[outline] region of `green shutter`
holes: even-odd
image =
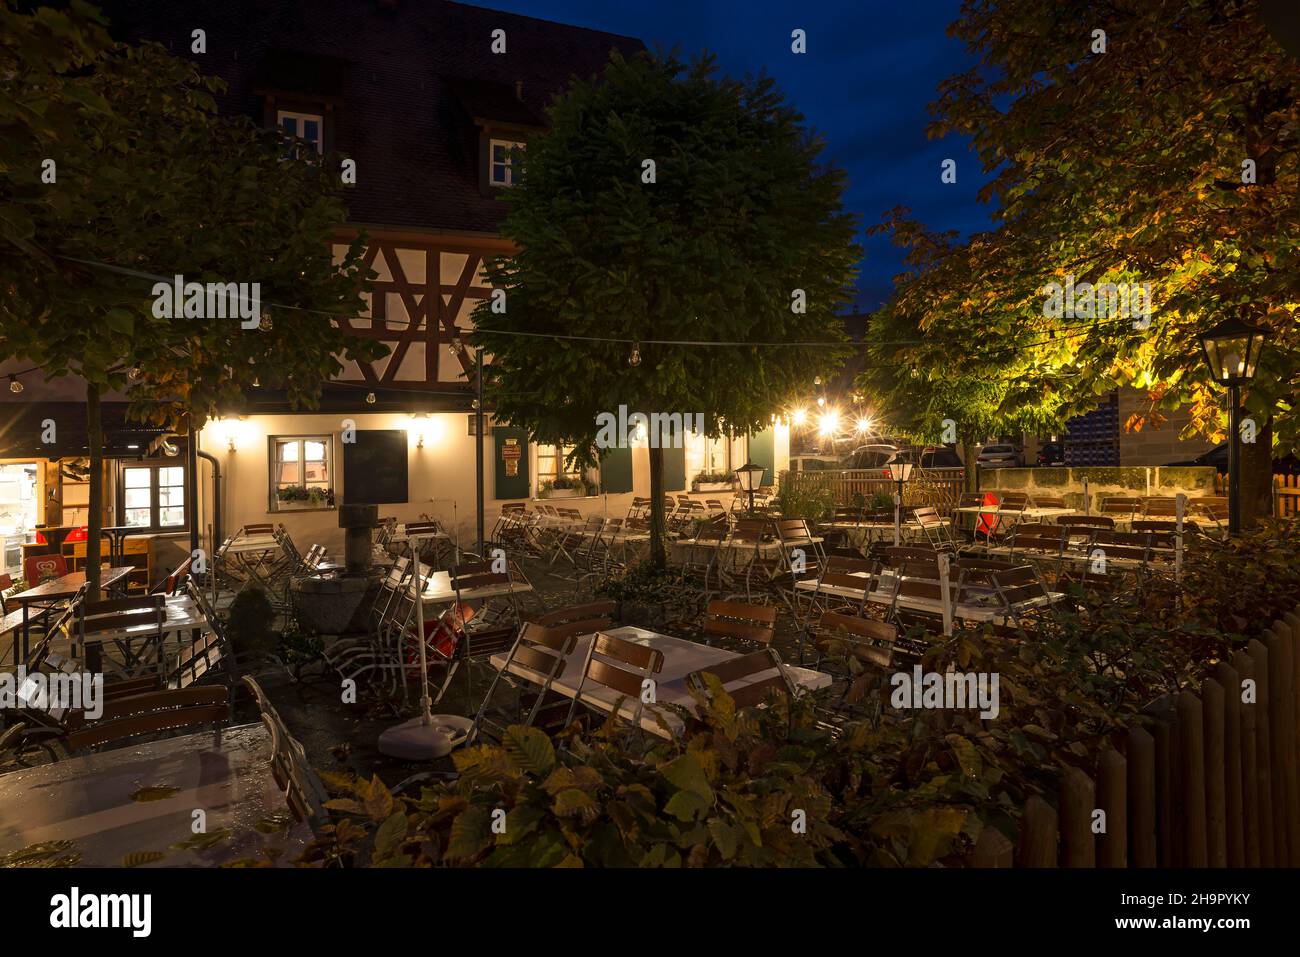
[[[775,455],[774,430],[770,428],[759,433],[750,435],[748,444],[749,448],[749,458],[751,463],[763,466],[765,470],[761,485],[775,485]]]
[[[495,498],[500,499],[520,499],[529,497],[529,463],[530,459],[528,433],[523,429],[493,427],[494,450]],[[513,460],[517,466],[516,474],[510,475],[507,466]]]
[[[683,443],[683,447],[677,448],[670,447],[662,449],[664,462],[664,483],[665,491],[673,492],[686,490],[685,472],[685,449]]]
[[[600,463],[601,492],[615,494],[633,492],[633,476],[632,449],[628,448],[614,448],[609,450]]]

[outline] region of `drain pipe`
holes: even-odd
[[[211,464],[213,472],[213,506],[214,510],[213,523],[213,538],[212,547],[214,552],[219,548],[222,542],[221,474],[219,462],[212,454],[202,450],[197,450],[197,456],[207,461]]]

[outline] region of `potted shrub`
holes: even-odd
[[[566,498],[579,497],[585,494],[585,486],[580,480],[565,476],[561,476],[555,479],[543,482],[538,493],[540,498]]]
[[[333,489],[307,488],[293,486],[276,489],[277,510],[333,508],[336,504]]]
[[[632,625],[661,632],[667,627],[674,607],[679,611],[694,605],[694,596],[683,584],[677,571],[670,569],[658,569],[647,563],[640,563],[619,574],[611,577],[595,589],[598,595],[618,602],[618,619],[625,625]]]
[[[703,471],[696,476],[692,483],[692,491],[697,492],[723,492],[733,490],[733,474],[728,472],[713,472]]]

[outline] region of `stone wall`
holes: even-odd
[[[1190,407],[1185,405],[1172,410],[1160,410],[1168,419],[1157,428],[1149,425],[1137,432],[1125,432],[1123,426],[1132,414],[1149,411],[1150,403],[1147,391],[1127,387],[1119,389],[1120,463],[1124,466],[1156,466],[1178,461],[1190,460],[1215,447],[1214,443],[1199,437],[1181,441],[1179,434],[1190,421]]]
[[[1068,506],[1083,509],[1083,480],[1088,479],[1091,511],[1098,511],[1101,499],[1108,497],[1174,496],[1182,492],[1190,497],[1214,496],[1216,470],[1212,467],[1180,467],[1122,466],[1120,467],[979,469],[979,477],[981,490],[1024,492],[1064,498]]]

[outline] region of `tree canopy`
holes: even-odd
[[[1273,336],[1245,405],[1262,427],[1254,468],[1266,467],[1273,435],[1281,452],[1300,445],[1300,423],[1292,413],[1300,367],[1300,338],[1296,325],[1300,213],[1296,210],[1300,69],[1263,28],[1254,0],[1162,0],[1118,6],[1099,0],[1045,7],[1034,0],[967,0],[950,32],[966,42],[977,63],[941,86],[932,133],[968,135],[991,181],[982,196],[996,204],[995,226],[901,279],[897,305],[915,317],[925,335],[948,347],[944,374],[991,360],[982,372],[1032,397],[1046,381],[1065,393],[1056,410],[1063,417],[1081,401],[1122,384],[1147,390],[1151,410],[1126,424],[1132,428],[1161,418],[1160,409],[1190,402],[1193,428],[1211,434],[1222,431],[1224,401],[1200,360],[1198,334],[1231,313],[1268,328]],[[1153,306],[1149,327],[1103,315],[1055,319],[1044,314],[1044,286],[1072,277],[1075,283],[1151,283]],[[908,244],[915,237],[903,227],[898,238]]]
[[[615,55],[600,78],[576,82],[551,106],[549,130],[529,142],[502,230],[518,251],[489,265],[490,283],[505,294],[503,312],[488,299],[476,309],[474,341],[491,355],[489,397],[498,419],[527,429],[540,441],[577,443],[579,456],[594,460],[598,415],[624,406],[643,413],[702,413],[711,435],[766,428],[779,403],[841,359],[845,337],[836,312],[849,297],[855,273],[854,219],[841,208],[844,174],[820,161],[821,146],[768,78],[737,80],[718,77],[711,57],[686,66],[672,57]],[[652,497],[661,505],[662,472],[652,447]],[[660,344],[661,340],[729,343],[715,346]],[[634,343],[640,363],[631,364]]]

